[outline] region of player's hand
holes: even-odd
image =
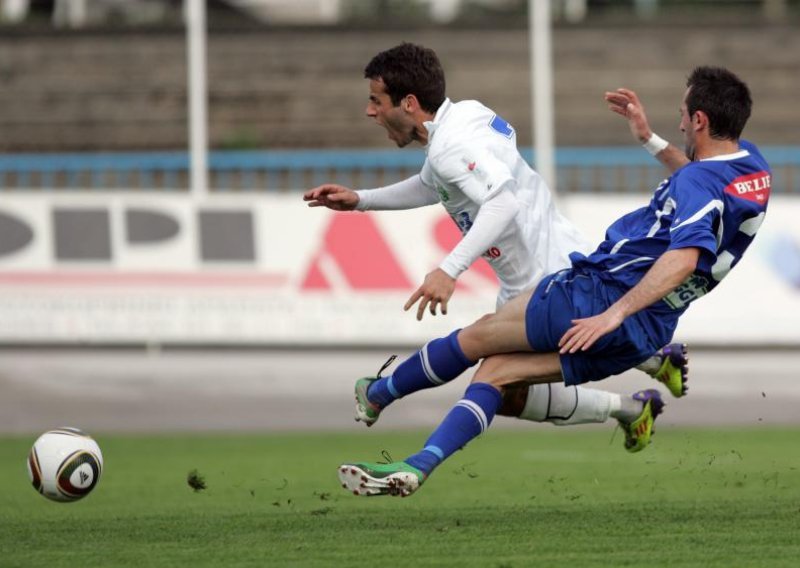
[[[644,108],[637,95],[634,91],[624,88],[620,88],[612,92],[606,92],[604,97],[610,110],[626,118],[632,134],[640,143],[645,143],[652,136],[652,131],[649,125]]]
[[[612,308],[598,315],[586,318],[572,320],[572,327],[565,332],[559,342],[559,350],[561,354],[587,350],[601,337],[619,328],[625,318],[620,313]]]
[[[358,194],[346,187],[334,184],[324,184],[304,192],[303,200],[308,202],[308,207],[326,207],[333,210],[342,211],[347,211],[354,210],[359,201]]]
[[[447,304],[454,291],[456,281],[441,269],[438,268],[427,274],[422,285],[414,292],[404,306],[404,310],[407,311],[418,301],[420,302],[417,311],[417,320],[421,321],[425,311],[429,307],[430,314],[435,316],[438,307],[442,315],[447,315]]]

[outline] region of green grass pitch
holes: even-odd
[[[215,566],[533,566],[796,566],[800,557],[800,429],[701,430],[664,428],[647,450],[634,456],[623,451],[621,433],[612,442],[609,428],[570,430],[534,425],[528,430],[492,430],[439,468],[418,493],[406,499],[353,497],[339,487],[335,467],[345,460],[377,460],[385,447],[398,459],[420,447],[426,432],[382,432],[378,429],[356,434],[193,435],[152,437],[95,435],[104,451],[105,470],[96,491],[81,502],[67,504],[48,502],[30,487],[25,472],[25,457],[34,437],[0,439],[0,567],[67,566]],[[195,469],[204,476],[208,489],[196,493],[186,484],[187,473]]]

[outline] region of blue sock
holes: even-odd
[[[454,379],[475,363],[466,357],[457,340],[458,330],[445,337],[432,340],[416,353],[401,363],[391,376],[379,379],[370,385],[367,396],[371,402],[385,408],[395,400],[416,391],[442,385]]]
[[[442,462],[456,451],[461,448],[488,428],[502,403],[502,395],[498,389],[486,383],[473,383],[467,389],[463,398],[458,402],[426,442],[423,450],[407,458],[405,462],[428,474]]]

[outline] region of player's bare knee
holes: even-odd
[[[480,323],[485,322],[494,317],[496,315],[491,313],[487,313],[482,316],[477,320],[473,323]]]
[[[492,334],[492,322],[495,314],[487,314],[472,324],[462,329],[458,335],[458,340],[464,354],[471,360],[476,361],[490,354],[486,351]]]
[[[490,356],[484,359],[474,376],[472,382],[480,382],[487,383],[499,388],[518,381],[519,379],[514,377],[511,372],[509,363],[514,360],[513,354],[502,354]]]

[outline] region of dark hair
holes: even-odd
[[[364,70],[364,77],[370,79],[382,79],[393,105],[398,106],[403,97],[411,94],[415,95],[424,111],[435,113],[445,99],[445,81],[444,72],[436,54],[432,49],[405,42],[397,46],[381,52],[374,56]]]
[[[708,117],[710,125],[710,133],[713,138],[720,139],[738,140],[751,113],[752,101],[748,86],[734,74],[728,70],[720,67],[701,66],[694,69],[686,82],[690,89],[686,98],[687,109],[690,116],[699,110],[704,112]]]

